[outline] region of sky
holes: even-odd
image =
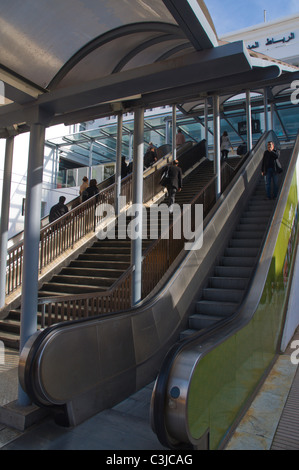
[[[264,22],[264,10],[266,10],[266,18],[267,22],[276,20],[280,18],[299,13],[299,0],[214,0],[205,0],[205,3],[209,11],[216,29],[218,36],[252,26]]]

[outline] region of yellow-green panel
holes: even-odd
[[[271,363],[275,355],[284,320],[283,315],[289,278],[289,272],[294,249],[297,226],[297,217],[298,201],[296,171],[295,171],[277,240],[270,268],[259,306],[249,323],[242,329],[219,345],[200,360],[194,372],[190,385],[188,399],[188,422],[191,435],[196,439],[200,438],[206,430],[210,428],[210,449],[217,449],[219,445],[234,422],[243,406],[254,390],[261,379],[265,370]]]

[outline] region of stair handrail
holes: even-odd
[[[118,311],[125,310],[131,307],[131,294],[133,266],[130,266],[114,284],[108,289],[102,292],[45,297],[38,299],[38,303],[42,308],[44,318],[47,316],[43,323],[50,327],[54,322],[64,321],[64,319],[73,320],[106,314],[114,313]],[[174,223],[169,225],[169,235],[166,237],[164,233],[148,247],[143,256],[142,270],[143,274],[142,299],[148,296],[167,271],[178,256],[182,251],[184,244],[187,240],[183,237],[177,240],[173,237]],[[214,175],[210,181],[198,193],[191,202],[192,208],[197,204],[204,204],[203,212],[206,216],[216,201],[216,176]],[[222,171],[224,184],[222,190],[224,191],[231,180],[232,174],[232,170],[227,166],[223,164]],[[191,223],[194,225],[194,218]]]
[[[39,273],[41,274],[44,268],[53,262],[69,249],[77,242],[88,234],[96,230],[96,226],[101,223],[102,217],[96,216],[97,208],[101,204],[105,203],[114,207],[115,202],[114,198],[116,183],[114,182],[98,192],[99,194],[80,204],[80,197],[77,197],[69,203],[71,210],[66,214],[55,221],[42,226],[40,234]],[[8,249],[7,254],[6,296],[10,295],[20,287],[22,283],[22,269],[23,261],[24,241],[23,239]],[[172,153],[164,154],[154,165],[144,171],[145,202],[153,198],[161,189],[159,185],[159,181],[161,176],[162,168],[172,160]],[[132,204],[132,174],[130,174],[122,179],[121,196],[125,196],[127,204]],[[102,182],[106,185],[107,181]]]
[[[173,449],[185,445],[175,439],[169,435],[166,425],[164,411],[166,391],[169,379],[169,375],[174,363],[176,357],[191,345],[198,348],[199,342],[204,340],[206,338],[209,344],[208,347],[210,350],[214,347],[209,340],[213,334],[215,334],[233,321],[231,318],[226,318],[208,328],[198,332],[191,336],[175,343],[170,349],[164,360],[155,384],[154,392],[152,400],[151,421],[152,428],[154,429],[160,442],[165,446]],[[273,131],[269,131],[262,136],[258,142],[261,149],[263,144],[270,138],[278,143],[276,136]],[[299,135],[298,133],[296,146],[298,154],[299,142]],[[202,435],[198,442],[206,440],[206,436]],[[237,174],[243,173],[243,165]],[[223,339],[225,335],[219,335]],[[239,311],[234,315],[237,316]]]

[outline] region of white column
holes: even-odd
[[[94,143],[95,142],[91,141],[89,153],[89,183],[92,178],[92,161],[93,149]]]
[[[247,132],[247,149],[249,152],[252,148],[252,124],[251,105],[250,90],[246,90],[246,112]]]
[[[123,119],[123,115],[119,114],[117,118],[117,139],[116,158],[116,162],[115,185],[115,212],[116,216],[118,216],[120,212],[119,198],[121,193],[121,171],[122,149],[122,135]]]
[[[214,94],[213,99],[213,111],[214,133],[214,169],[216,176],[216,199],[220,198],[221,192],[221,165],[220,142],[220,115],[219,96]]]
[[[176,146],[176,105],[173,105],[172,112],[172,152],[173,160],[176,160],[176,153],[177,155]]]
[[[136,228],[135,236],[132,240],[131,245],[133,271],[132,288],[132,306],[136,305],[141,300],[142,292],[142,235],[143,215],[142,211],[143,199],[143,170],[144,148],[144,109],[140,108],[135,111],[134,132],[134,148],[133,171],[133,204],[138,205],[139,209],[134,220],[134,224]]]
[[[23,277],[22,286],[21,324],[20,345],[20,352],[27,341],[37,330],[38,287],[39,250],[40,234],[41,212],[42,187],[44,154],[45,126],[40,124],[31,125],[27,179],[25,216],[24,239]],[[20,406],[26,406],[30,404],[29,397],[25,394],[20,385],[18,401]]]
[[[1,222],[0,227],[0,309],[5,305],[6,277],[6,269],[7,251],[8,233],[9,219],[10,199],[11,185],[12,167],[13,155],[14,141],[14,137],[10,137],[6,139],[6,143],[5,160],[3,177],[2,196]]]
[[[205,133],[206,147],[206,156],[208,159],[208,147],[209,135],[208,118],[208,98],[205,98],[204,116]]]
[[[269,120],[268,103],[268,89],[266,88],[264,88],[264,111],[265,127],[265,131],[266,133],[269,129]]]

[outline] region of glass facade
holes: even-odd
[[[94,128],[88,129],[87,125],[80,125],[81,131],[64,137],[49,139],[45,144],[59,150],[60,160],[60,169],[105,165],[110,165],[110,173],[116,158],[117,124],[115,117],[110,119],[99,125],[96,120],[93,124]],[[268,117],[269,127],[273,121],[273,128],[281,141],[291,141],[295,139],[299,126],[299,105],[291,102],[291,88],[276,96],[268,106]],[[246,118],[246,101],[244,93],[231,98],[221,104],[221,134],[226,130],[234,148],[243,142],[247,143]],[[145,149],[150,142],[157,147],[167,144],[172,145],[172,110],[170,106],[161,112],[161,108],[145,114],[144,139]],[[204,115],[204,105],[199,103],[188,112],[181,107],[177,108],[177,126],[182,130],[186,140],[196,143],[205,138]],[[266,128],[263,95],[258,93],[252,93],[251,99],[252,131],[253,144],[258,140]],[[132,160],[133,150],[134,114],[124,115],[122,138],[122,153],[128,162]],[[211,154],[213,147],[213,121],[212,108],[211,105],[208,109],[208,142]],[[63,180],[68,186],[70,177],[63,176]]]

